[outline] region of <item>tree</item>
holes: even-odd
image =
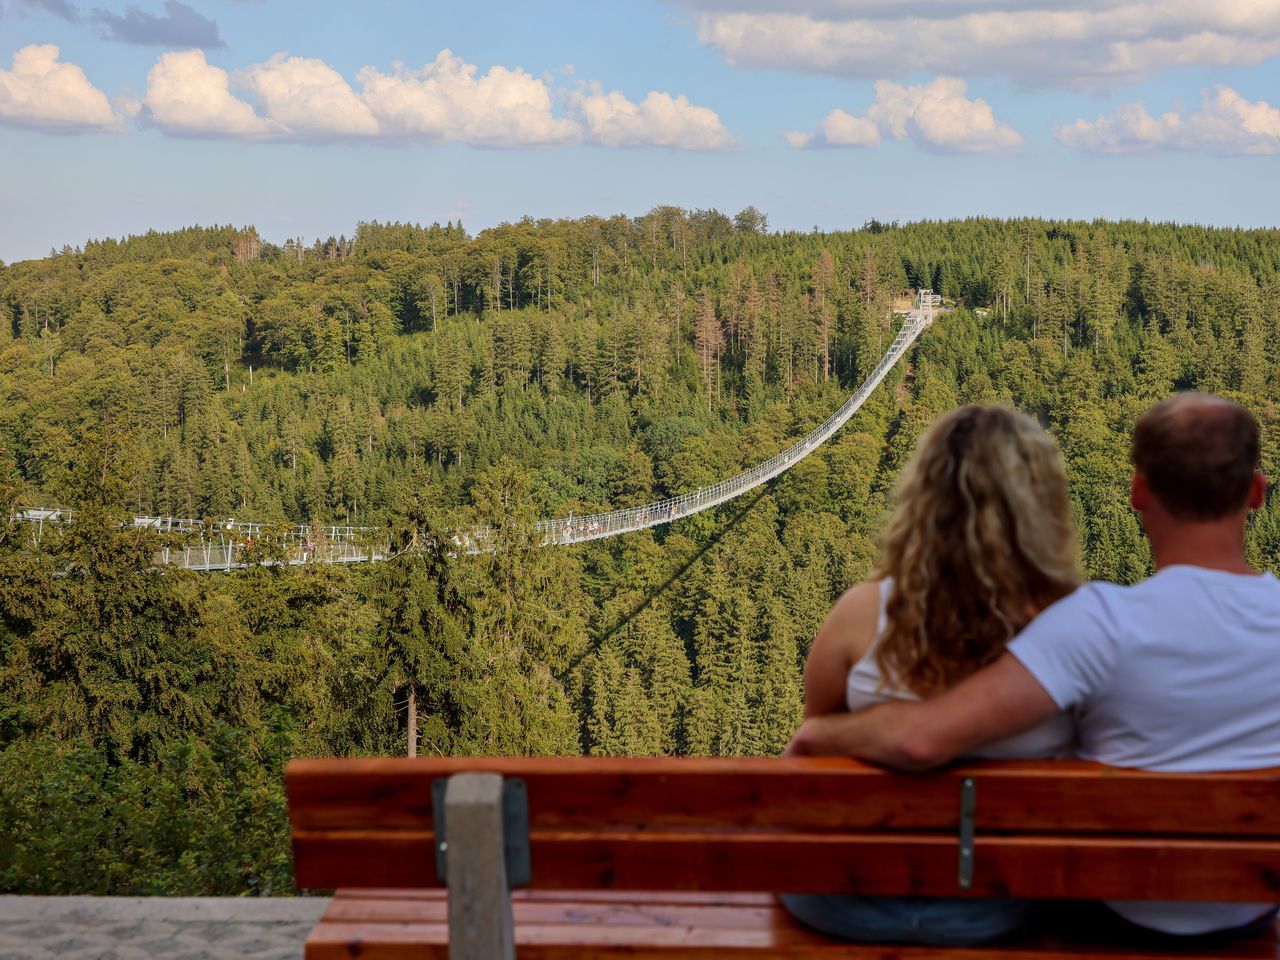
[[[490,548],[473,559],[476,579],[471,656],[473,689],[485,691],[475,697],[475,711],[464,717],[460,737],[467,749],[482,753],[540,754],[574,752],[578,742],[577,723],[563,682],[570,666],[585,644],[584,600],[579,591],[574,559],[563,551],[543,549],[532,522],[538,513],[528,475],[507,460],[485,472],[476,485],[477,520],[491,532],[483,545]]]
[[[198,576],[177,570],[157,577],[154,570],[162,539],[155,533],[121,525],[121,513],[107,504],[118,502],[119,481],[110,475],[104,484],[97,464],[90,459],[76,473],[80,499],[75,522],[48,534],[39,557],[6,556],[0,583],[0,634],[8,637],[0,675],[0,724],[24,735],[42,732],[66,741],[81,739],[101,745],[112,758],[156,758],[166,737],[198,735],[220,721],[251,730],[259,724],[260,702],[251,678],[258,665],[246,653],[244,626],[233,610],[201,591]]]
[[[768,230],[768,217],[763,213],[753,206],[748,206],[734,216],[734,226],[739,232],[766,234]]]
[[[720,352],[723,346],[723,332],[708,289],[704,287],[699,294],[698,315],[695,336],[696,347],[701,364],[703,380],[707,398],[708,410],[712,407],[713,401],[718,398]]]
[[[397,509],[387,529],[389,559],[378,567],[374,591],[380,616],[376,635],[385,684],[406,698],[407,756],[416,756],[419,742],[418,721],[420,710],[428,715],[427,740],[437,752],[446,752],[462,723],[466,705],[461,682],[466,674],[470,608],[455,565],[459,545],[427,498],[428,478],[420,471],[406,484],[401,485],[394,500]]]

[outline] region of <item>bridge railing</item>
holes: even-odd
[[[828,439],[853,416],[932,319],[933,309],[914,310],[897,333],[883,357],[852,396],[826,420],[790,447],[750,469],[709,487],[641,506],[602,513],[539,521],[536,526],[546,544],[566,544],[602,538],[667,523],[723,503],[759,486],[793,466]],[[479,541],[492,536],[488,531],[478,530],[473,533]]]
[[[534,526],[544,545],[573,544],[648,528],[696,514],[748,492],[794,466],[838,431],[853,416],[924,329],[932,322],[940,299],[930,291],[921,291],[911,312],[883,356],[856,391],[832,415],[791,446],[754,467],[711,486],[644,505],[607,512],[538,521]],[[275,561],[289,564],[361,562],[386,558],[387,550],[375,528],[346,525],[307,525],[283,526],[253,522],[134,516],[131,526],[185,536],[187,542],[163,548],[160,560],[196,570],[224,570],[248,565],[249,547],[266,536],[284,548],[285,559]],[[32,524],[33,539],[38,540],[46,524],[65,523],[75,518],[72,510],[56,508],[23,508],[14,512],[15,519]],[[495,533],[490,528],[482,527],[459,532],[452,537],[460,552],[472,555],[494,549]]]

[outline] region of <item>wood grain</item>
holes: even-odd
[[[1221,957],[1225,960],[1280,960],[1277,935],[1201,951],[1145,946],[1120,947],[1052,937],[971,951],[839,944],[797,926],[768,892],[779,890],[925,896],[1009,896],[1064,901],[1081,897],[1280,902],[1280,771],[1187,775],[1153,774],[1080,763],[981,763],[923,776],[895,774],[845,759],[424,759],[412,760],[294,761],[287,771],[298,885],[346,888],[307,942],[310,959],[447,957],[446,896],[418,889],[436,884],[431,783],[461,770],[486,770],[524,778],[529,793],[533,886],[514,897],[520,960],[595,960],[620,954],[693,960],[730,952],[781,958],[820,957],[893,960],[1074,958],[1101,955],[1123,958]],[[957,889],[959,787],[966,777],[978,785],[973,887]]]
[[[1211,774],[1155,774],[1072,762],[978,764],[926,775],[895,774],[842,758],[669,759],[559,758],[408,758],[359,760],[294,760],[287,769],[291,824],[300,829],[368,827],[431,830],[431,782],[462,770],[494,771],[524,779],[528,790],[533,828],[609,826],[643,829],[672,826],[832,830],[939,830],[956,828],[960,780],[972,776],[977,784],[976,828],[981,831],[1126,833],[1130,834],[1280,836],[1280,770]]]
[[[533,831],[530,836],[534,889],[682,890],[848,892],[883,895],[960,896],[1011,896],[1041,898],[1137,898],[1257,902],[1280,901],[1280,841],[1251,839],[1172,839],[1002,835],[977,839],[973,887],[966,892],[957,886],[957,840],[941,834],[845,834],[683,831]],[[295,867],[300,887],[422,887],[436,884],[431,839],[418,833],[351,831],[297,831],[294,837]]]
[[[851,944],[825,938],[799,926],[781,907],[693,906],[669,902],[668,894],[633,894],[627,903],[614,903],[615,913],[583,913],[584,892],[569,892],[556,899],[515,898],[516,936],[520,960],[596,960],[623,955],[685,960],[706,960],[728,949],[759,958],[848,958],[852,960],[1063,960],[1103,956],[1124,960],[1201,960],[1212,957],[1224,960],[1280,960],[1280,937],[1276,931],[1247,941],[1212,947],[1104,944],[1086,935],[1034,933],[1012,943],[969,949]],[[432,918],[444,915],[441,896],[422,896],[419,915],[413,915],[412,896],[383,901],[391,914],[375,917],[380,901],[343,894],[335,898],[306,945],[307,960],[349,960],[353,957],[381,960],[447,956],[447,929]]]

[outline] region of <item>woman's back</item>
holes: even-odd
[[[877,646],[887,627],[887,606],[894,582],[887,578],[879,582],[879,610],[875,635],[865,651],[851,666],[846,676],[844,706],[851,712],[892,699],[919,700],[918,695],[884,679],[877,662]],[[1070,750],[1074,738],[1072,722],[1066,714],[1059,713],[1037,726],[1014,737],[992,744],[972,755],[978,759],[1050,759],[1065,756]]]
[[[926,699],[951,688],[1003,655],[1008,641],[1041,610],[1072,591],[1079,583],[1075,532],[1061,459],[1052,440],[1030,417],[1002,407],[963,407],[941,418],[923,438],[899,478],[893,514],[881,538],[880,555],[872,578],[844,593],[833,607],[810,649],[805,675],[806,723],[832,728],[825,715],[856,711],[890,699]],[[781,899],[796,917],[819,930],[851,939],[963,945],[980,943],[1015,930],[1027,917],[1027,904],[1006,900],[891,898],[787,894]],[[1073,740],[1069,718],[1059,714],[1039,726],[974,754],[987,759],[1037,759],[1065,755]],[[820,742],[843,751],[839,738]]]

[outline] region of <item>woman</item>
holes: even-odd
[[[872,578],[841,596],[815,639],[805,670],[806,718],[847,710],[854,711],[889,698],[926,698],[949,688],[999,657],[1010,639],[1040,611],[1074,590],[1080,581],[1075,531],[1061,458],[1052,439],[1030,417],[1007,408],[968,406],[945,415],[927,432],[900,477],[894,513],[882,539],[880,555]],[[1027,905],[1015,901],[862,897],[786,894],[782,901],[799,919],[822,932],[851,939],[961,945],[981,943],[1014,931],[1026,917]],[[1069,718],[1059,714],[1038,727],[979,752],[983,758],[1048,758],[1067,754],[1073,737]]]

